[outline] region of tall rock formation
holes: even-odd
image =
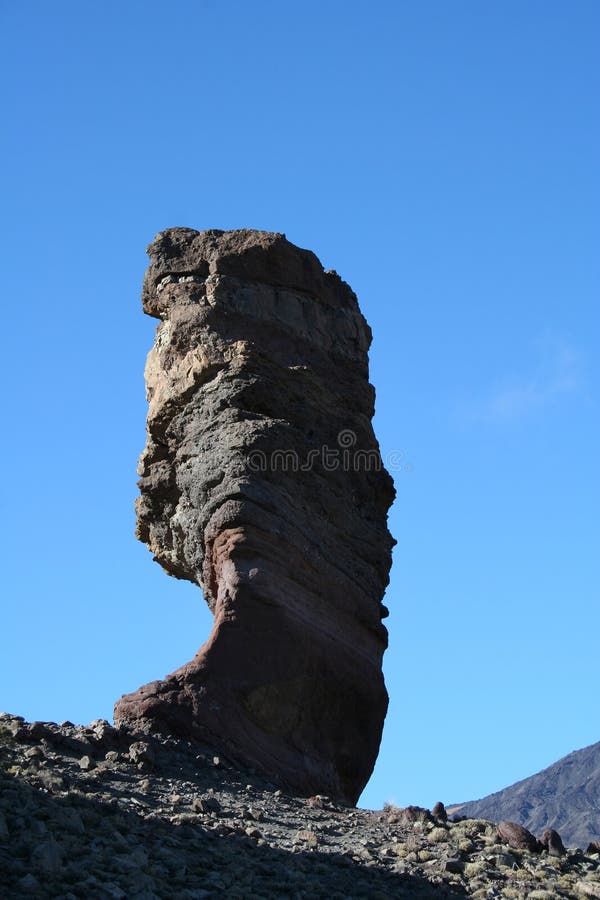
[[[392,480],[382,465],[371,425],[375,394],[368,380],[368,348],[372,337],[351,288],[333,271],[325,272],[315,255],[288,242],[283,235],[252,230],[204,231],[176,228],[161,232],[148,248],[150,263],[143,284],[143,310],[160,321],[145,372],[148,399],[147,442],[139,463],[141,495],[137,504],[137,534],[168,574],[198,583],[215,618],[211,633],[192,661],[164,679],[145,686],[116,702],[115,723],[202,739],[244,763],[260,768],[301,793],[325,793],[354,804],[369,778],[376,758],[388,700],[381,667],[387,640],[382,599],[388,580],[393,542],[385,518],[394,496]]]

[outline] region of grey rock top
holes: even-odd
[[[334,270],[325,271],[314,253],[298,247],[287,240],[284,234],[249,229],[196,231],[188,228],[170,228],[159,233],[147,248],[150,264],[144,277],[142,299],[145,312],[159,318],[162,310],[160,287],[183,279],[202,280],[212,276],[228,276],[250,283],[259,283],[305,294],[317,303],[334,309],[347,308],[358,313],[358,302],[354,293]],[[367,348],[372,336],[363,319]]]

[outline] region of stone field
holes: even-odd
[[[26,723],[20,717],[0,715],[0,897],[149,899],[156,898],[333,898],[446,897],[509,898],[600,898],[600,854],[567,847],[564,855],[528,850],[503,842],[496,824],[476,819],[448,822],[441,803],[431,812],[415,807],[369,811],[333,803],[326,796],[296,797],[249,770],[239,769],[205,745],[114,728],[102,719],[83,727],[67,723]],[[512,840],[512,830],[503,828],[504,840]]]

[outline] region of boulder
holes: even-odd
[[[394,498],[393,482],[382,463],[372,425],[374,391],[368,380],[368,350],[372,335],[350,287],[333,271],[324,271],[316,256],[289,243],[284,235],[250,230],[226,231],[173,228],[159,234],[151,244],[142,295],[144,311],[160,320],[145,371],[148,398],[147,441],[139,466],[141,496],[137,500],[137,534],[168,574],[199,584],[214,616],[213,629],[193,660],[162,680],[153,682],[116,702],[114,723],[205,741],[234,760],[261,770],[298,792],[355,803],[371,773],[378,751],[388,700],[382,673],[382,658],[387,642],[382,599],[388,580],[393,540],[387,529],[387,511]],[[177,627],[176,612],[165,632]]]
[[[557,831],[551,828],[549,828],[544,831],[540,840],[541,845],[546,849],[551,856],[563,856],[567,853],[560,835]]]
[[[432,816],[439,821],[443,823],[447,823],[448,817],[447,812],[444,805],[441,801],[437,801],[432,810]]]
[[[532,852],[540,852],[542,848],[540,843],[536,837],[525,828],[518,824],[513,822],[501,822],[498,826],[498,837],[501,842],[515,849],[521,849],[528,850]]]

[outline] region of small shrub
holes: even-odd
[[[472,841],[468,839],[463,839],[459,841],[458,845],[458,849],[462,852],[468,854],[472,853],[476,849],[475,845]]]
[[[445,842],[449,840],[449,830],[439,827],[432,829],[428,836],[431,841],[435,843],[440,843]]]
[[[470,862],[465,864],[464,873],[468,878],[472,878],[479,875],[483,874],[486,870],[486,864],[482,861],[477,861],[475,862]]]

